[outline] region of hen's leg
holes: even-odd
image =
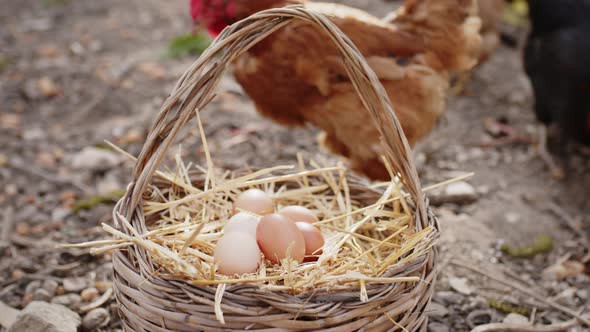
[[[471,76],[471,72],[468,71],[460,73],[456,78],[456,81],[452,85],[450,90],[452,95],[458,96],[463,94],[467,85],[471,79],[472,75]]]
[[[546,163],[551,173],[552,177],[559,180],[565,178],[565,172],[563,168],[555,162],[554,158],[552,157],[547,148],[547,127],[544,125],[540,125],[538,130],[539,136],[539,142],[537,147],[537,151],[542,160]]]
[[[525,144],[530,145],[534,143],[534,140],[527,136],[521,133],[516,129],[505,123],[502,123],[501,120],[496,119],[492,118],[485,118],[484,121],[484,126],[487,133],[493,138],[491,141],[479,143],[481,147],[498,147],[507,145],[520,144]]]

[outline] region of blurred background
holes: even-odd
[[[66,305],[82,318],[86,330],[116,330],[121,328],[110,288],[112,266],[108,255],[93,257],[85,250],[47,250],[60,243],[89,241],[105,237],[100,223],[109,222],[111,209],[129,182],[134,161],[110,149],[105,140],[112,142],[134,156],[138,156],[150,125],[175,82],[211,40],[206,33],[191,34],[194,30],[187,1],[132,0],[128,1],[0,0],[0,8],[0,250],[0,305],[20,310],[33,300]],[[441,245],[444,263],[451,258],[511,276],[554,302],[581,310],[590,303],[590,278],[587,273],[588,263],[590,168],[588,148],[574,146],[568,155],[567,177],[555,180],[529,140],[535,136],[537,123],[531,85],[523,69],[523,49],[529,27],[519,5],[502,9],[496,32],[500,41],[485,61],[475,68],[456,94],[450,95],[447,110],[433,132],[416,145],[415,157],[423,183],[428,186],[473,171],[474,177],[431,194],[431,201],[444,229]],[[259,115],[241,85],[229,73],[221,82],[218,96],[203,113],[202,119],[216,166],[230,169],[293,163],[298,152],[306,159],[340,160],[317,145],[317,128],[285,128]],[[431,331],[467,331],[479,324],[503,321],[510,313],[528,317],[533,310],[538,310],[537,322],[549,323],[571,318],[453,264],[445,264],[434,299]],[[402,2],[374,0],[337,1],[381,17],[397,8]],[[195,163],[204,164],[196,125],[182,134],[182,155]]]

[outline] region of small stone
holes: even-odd
[[[560,281],[567,278],[576,276],[581,274],[585,272],[586,268],[584,264],[576,261],[569,260],[551,266],[543,270],[542,274],[545,279],[550,280],[555,280]]]
[[[85,53],[85,47],[80,43],[76,41],[70,44],[70,48],[71,52],[77,55],[81,55]]]
[[[2,256],[7,252],[10,247],[10,243],[8,241],[0,240],[0,256]],[[2,167],[1,164],[0,167]]]
[[[72,167],[79,169],[84,169],[94,171],[105,171],[115,167],[122,162],[122,158],[114,153],[110,151],[93,147],[86,147],[81,151],[74,155],[71,160]]]
[[[53,221],[62,221],[72,213],[71,209],[59,207],[57,207],[52,211],[51,216]]]
[[[578,275],[574,278],[574,282],[577,284],[586,283],[590,283],[590,275],[586,274],[580,274],[582,275]]]
[[[428,331],[431,332],[450,332],[449,327],[441,323],[437,322],[432,322],[428,324]]]
[[[457,182],[451,184],[447,186],[445,190],[445,194],[449,199],[458,203],[471,203],[477,199],[477,193],[473,186],[466,182]]]
[[[460,294],[454,292],[448,291],[440,291],[436,293],[434,297],[436,301],[441,303],[445,305],[458,304],[459,304],[463,301],[464,297]]]
[[[508,99],[510,103],[521,105],[525,103],[527,101],[527,97],[525,93],[524,93],[522,89],[515,89],[508,95]]]
[[[482,185],[477,188],[477,191],[479,195],[486,195],[490,193],[490,187],[486,185]]]
[[[519,314],[513,313],[509,313],[503,320],[503,322],[507,324],[524,325],[529,325],[530,323],[527,317],[524,316]]]
[[[89,47],[88,47],[90,51],[95,52],[95,53],[100,51],[103,49],[103,45],[101,41],[99,40],[94,40],[90,42]]]
[[[6,167],[4,166],[8,165],[8,157],[4,154],[0,153],[0,167]]]
[[[110,314],[106,309],[102,308],[97,308],[92,310],[86,314],[82,321],[82,326],[84,331],[93,331],[98,328],[106,326],[110,319]]]
[[[26,285],[25,294],[33,294],[35,290],[41,287],[42,286],[41,281],[37,280],[35,280]]]
[[[483,149],[481,148],[473,148],[468,151],[468,152],[470,159],[481,159],[485,154]]]
[[[98,281],[95,283],[95,287],[101,292],[104,292],[111,288],[112,288],[112,282],[106,281]]]
[[[20,115],[14,114],[0,114],[0,128],[5,129],[20,130],[22,125],[22,120]]]
[[[63,280],[63,286],[66,292],[75,293],[79,293],[87,287],[87,282],[85,279],[81,278],[67,278]]]
[[[28,236],[30,233],[30,226],[26,224],[21,222],[22,223],[18,223],[15,228],[15,232],[19,235],[24,236]]]
[[[58,282],[54,280],[45,280],[43,283],[43,289],[45,289],[51,297],[55,296],[58,288],[59,286]]]
[[[24,84],[22,88],[22,92],[23,92],[26,98],[33,100],[42,98],[42,95],[38,87],[37,81],[33,79],[28,79]]]
[[[117,140],[118,145],[121,146],[126,146],[135,143],[143,141],[144,137],[143,131],[139,129],[135,128],[131,128],[125,133],[120,137]]]
[[[144,74],[150,78],[154,80],[162,80],[166,78],[167,74],[167,72],[165,68],[161,65],[157,63],[153,62],[145,62],[138,65],[138,69]]]
[[[25,307],[33,301],[33,295],[32,293],[28,293],[23,296],[21,300],[21,307]]]
[[[511,213],[507,213],[505,216],[506,221],[511,224],[514,224],[520,221],[521,217],[518,213],[510,212]]]
[[[22,23],[22,25],[19,30],[23,32],[40,31],[47,31],[53,28],[54,26],[53,18],[45,17],[39,18],[33,18],[25,19]]]
[[[56,96],[60,94],[60,89],[55,82],[48,77],[41,77],[37,82],[37,86],[39,90],[40,93],[45,97],[52,97]]]
[[[51,303],[62,305],[73,309],[79,307],[82,301],[80,295],[72,293],[73,294],[69,294],[57,296],[52,299],[51,298]]]
[[[459,204],[470,204],[476,201],[478,197],[478,193],[472,185],[466,182],[461,181],[454,183],[448,185],[443,191],[433,195],[432,198],[433,204],[440,205],[448,203]]]
[[[576,296],[582,300],[584,302],[586,302],[590,297],[590,291],[587,289],[578,289],[576,292]]]
[[[485,254],[478,250],[474,249],[470,252],[470,256],[476,261],[481,261],[485,259]]]
[[[470,295],[473,291],[469,285],[468,284],[468,280],[465,278],[450,278],[449,280],[449,284],[451,288],[460,293],[466,295]]]
[[[10,184],[6,184],[4,189],[5,193],[9,195],[9,196],[13,196],[17,194],[19,189],[17,185],[13,183],[8,183]]]
[[[427,162],[427,157],[425,153],[423,152],[417,152],[415,156],[415,163],[418,170],[422,170],[425,166]]]
[[[35,301],[39,301],[48,302],[51,298],[51,296],[48,291],[43,288],[39,288],[35,290],[33,294],[33,300]]]
[[[99,295],[99,291],[96,288],[92,287],[83,290],[80,295],[81,295],[81,299],[85,302],[90,302],[94,299]]]
[[[19,269],[16,269],[12,271],[12,280],[18,280],[24,277],[25,276],[25,272],[23,270]]]
[[[468,306],[468,308],[473,309],[484,309],[489,308],[489,300],[481,296],[476,296],[471,298],[470,297],[470,302]]]
[[[576,293],[577,289],[573,287],[569,287],[564,290],[555,296],[554,299],[556,302],[564,305],[569,306],[575,305],[574,300]]]
[[[61,305],[51,304],[44,302],[31,302],[17,317],[15,322],[8,330],[8,332],[76,332],[81,323],[79,315],[67,308]]]
[[[35,128],[30,128],[25,130],[23,134],[23,139],[27,141],[31,141],[40,140],[44,139],[46,136],[46,132],[42,129],[38,127],[33,127]],[[37,156],[37,160],[41,166],[45,167],[50,163],[52,168],[55,164],[55,158],[50,154],[46,152],[42,152]]]
[[[448,315],[449,311],[446,307],[441,304],[435,302],[431,302],[427,310],[429,316],[434,318],[438,318],[440,319]]]
[[[463,151],[458,151],[456,155],[456,161],[459,163],[463,163],[467,162],[469,158],[468,154]]]
[[[112,192],[120,191],[123,186],[116,178],[116,177],[111,174],[107,174],[104,178],[98,182],[96,186],[98,194],[101,195],[108,195],[114,193]]]
[[[53,58],[57,56],[59,52],[58,46],[54,45],[43,45],[36,49],[36,53],[40,56],[44,57]]]
[[[63,286],[59,285],[56,291],[56,294],[54,294],[60,296],[65,294],[65,290]]]

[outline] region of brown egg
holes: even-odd
[[[281,209],[279,213],[294,222],[302,222],[313,223],[318,222],[317,216],[310,210],[304,207],[300,206],[288,206]]]
[[[280,261],[288,256],[300,263],[303,261],[305,254],[305,240],[303,235],[299,230],[295,223],[281,215],[277,214],[271,214],[263,217],[260,221],[257,228],[257,238],[258,244],[265,258],[275,263],[280,263]]]
[[[269,195],[267,195],[264,191],[257,189],[251,189],[244,192],[239,195],[234,203],[234,213],[239,212],[239,209],[251,212],[260,215],[268,214],[273,212],[274,208],[273,202]]]
[[[318,256],[322,254],[322,248],[325,243],[323,236],[320,230],[315,226],[306,222],[296,222],[295,224],[303,235],[305,242],[306,249],[305,256],[306,254],[305,261],[313,261],[317,260]]]
[[[261,253],[255,238],[247,234],[239,232],[234,232],[224,235],[218,242],[214,251],[214,261],[218,266],[218,272],[225,275],[231,276],[237,274],[251,273],[256,272],[260,264],[261,257]]]

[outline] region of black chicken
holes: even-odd
[[[590,64],[590,0],[529,0],[529,12],[532,28],[526,45],[524,57],[525,70],[532,83],[535,99],[535,112],[538,120],[546,126],[553,125],[559,128],[559,135],[555,141],[555,149],[561,161],[565,163],[565,155],[569,144],[573,139],[590,146]],[[553,162],[545,147],[546,131],[544,126],[541,136],[540,155],[548,162],[554,176],[559,177],[564,175],[562,169]]]

